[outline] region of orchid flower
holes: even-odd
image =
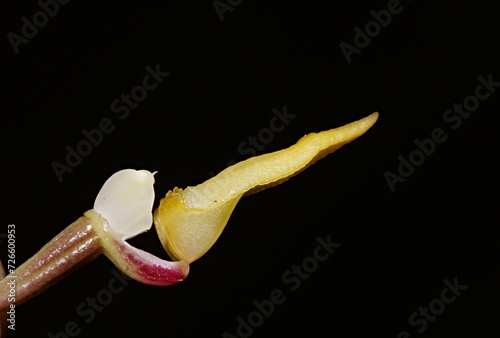
[[[71,271],[92,260],[102,253],[110,259],[123,273],[140,282],[151,285],[166,286],[178,283],[187,277],[191,263],[203,256],[216,242],[227,223],[237,203],[243,197],[284,182],[322,158],[362,135],[376,122],[378,116],[376,112],[364,118],[341,127],[304,136],[297,143],[286,149],[248,159],[227,168],[202,184],[184,189],[175,188],[167,193],[152,216],[154,197],[154,174],[146,170],[125,169],[114,174],[105,183],[96,197],[93,209],[89,210],[60,233],[31,258],[6,277],[0,262],[0,309],[8,308],[9,277],[16,276],[16,303],[20,304],[43,290]],[[166,261],[129,244],[125,241],[152,228],[153,219],[161,242],[167,252],[175,261]]]

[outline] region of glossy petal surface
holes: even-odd
[[[122,239],[127,239],[149,230],[153,224],[152,215],[152,208],[155,196],[153,187],[154,181],[153,174],[146,170],[141,170],[125,169],[113,174],[104,184],[97,196],[94,205],[94,209],[106,219],[109,225],[117,236]]]

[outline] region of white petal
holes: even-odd
[[[106,219],[112,230],[122,239],[127,239],[135,236],[150,229],[152,225],[152,208],[154,201],[154,190],[153,186],[154,182],[153,174],[146,170],[141,170],[125,169],[113,174],[104,184],[97,196],[94,205],[94,210],[98,212],[102,217]]]

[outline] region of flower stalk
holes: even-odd
[[[16,304],[20,304],[41,292],[45,289],[53,284],[75,269],[78,268],[96,258],[102,251],[102,249],[99,238],[94,230],[88,217],[82,216],[61,232],[44,246],[33,256],[20,266],[12,273],[8,275],[0,281],[0,309],[9,306],[9,295],[12,289],[9,281],[15,281],[15,292],[14,296]]]

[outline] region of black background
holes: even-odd
[[[169,189],[199,184],[226,166],[228,161],[248,158],[238,152],[238,145],[270,124],[274,108],[297,115],[259,154],[285,148],[305,134],[336,127],[379,111],[380,119],[369,132],[286,183],[240,201],[219,241],[205,256],[192,264],[189,277],[177,286],[159,288],[132,282],[88,324],[75,312],[78,305],[108,286],[113,265],[102,256],[35,298],[16,308],[16,330],[8,333],[14,337],[44,337],[63,330],[68,321],[76,321],[81,332],[78,337],[222,337],[225,331],[236,336],[237,316],[246,318],[255,308],[252,302],[266,300],[273,289],[283,289],[287,298],[253,333],[251,337],[396,337],[405,329],[413,337],[490,337],[498,335],[499,282],[497,253],[498,149],[495,143],[500,92],[499,88],[454,131],[443,119],[444,112],[474,93],[480,75],[500,81],[498,36],[500,24],[493,4],[422,1],[401,1],[402,11],[348,63],[338,45],[342,42],[353,44],[355,29],[374,19],[369,11],[387,9],[387,1],[316,3],[280,1],[243,1],[220,20],[212,2],[123,2],[73,1],[60,7],[59,11],[16,55],[6,35],[10,32],[21,34],[22,16],[30,18],[41,8],[35,1],[3,4],[2,17],[4,72],[2,142],[3,204],[0,227],[16,224],[16,261],[23,262],[91,206],[105,179],[122,168],[157,170],[155,207]],[[103,118],[111,118],[115,128],[60,184],[50,164],[55,160],[64,164],[67,146],[75,147],[83,138],[82,129],[95,129]],[[413,140],[429,138],[435,128],[443,128],[448,138],[392,193],[383,173],[398,173],[399,156],[406,158],[417,148]],[[171,74],[123,121],[110,109],[110,103],[142,82],[146,67],[158,65]],[[319,236],[342,244],[295,292],[282,279],[283,273],[312,254]],[[421,333],[407,321],[411,314],[440,296],[444,279],[454,280],[469,287]],[[129,241],[133,244],[167,259],[154,229]],[[8,246],[3,238],[0,256],[5,264]]]

